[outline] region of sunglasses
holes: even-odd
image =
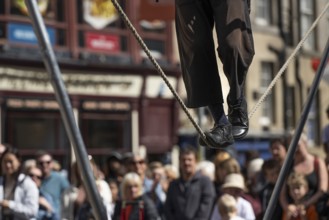
[[[40,180],[42,179],[42,176],[37,175],[33,174],[29,174],[30,177],[32,178],[36,178]]]
[[[38,161],[38,164],[42,166],[43,165],[47,164],[48,165],[52,162],[50,161]]]

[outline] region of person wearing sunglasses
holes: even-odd
[[[60,216],[61,210],[61,198],[62,194],[65,190],[69,188],[70,185],[68,181],[64,176],[57,172],[53,170],[53,159],[51,155],[47,152],[43,151],[38,151],[37,154],[36,159],[38,168],[41,170],[43,179],[42,180],[41,184],[40,189],[49,194],[50,194],[54,202],[54,207],[53,211],[57,214],[56,215]]]
[[[134,153],[130,159],[128,163],[128,172],[134,172],[138,174],[142,180],[143,184],[144,193],[146,193],[150,192],[152,188],[153,182],[151,179],[146,176],[146,172],[148,168],[147,162],[146,160],[146,156],[145,156],[140,153]]]
[[[54,203],[52,197],[41,189],[39,189],[39,208],[38,213],[37,220],[58,220],[60,219],[58,215],[54,212]],[[27,172],[27,175],[34,181],[38,188],[40,188],[42,181],[42,173],[40,169],[36,167],[30,167]]]
[[[38,206],[38,197],[39,193],[36,184],[26,175],[22,173],[21,158],[19,153],[17,149],[12,147],[8,147],[3,154],[1,158],[1,164],[2,172],[3,176],[0,177],[0,220],[31,220],[37,218]]]

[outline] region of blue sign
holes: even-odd
[[[9,23],[8,26],[8,38],[10,42],[17,43],[37,44],[38,44],[38,42],[32,26],[33,25],[23,24],[13,23]],[[55,30],[56,29],[47,27],[47,29],[46,27],[48,33],[51,45],[55,45]]]

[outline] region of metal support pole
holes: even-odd
[[[292,166],[294,155],[302,132],[309,112],[314,98],[316,93],[326,66],[329,56],[329,38],[328,38],[325,50],[324,50],[322,58],[314,79],[308,96],[303,110],[295,132],[287,152],[286,158],[282,167],[277,181],[263,219],[264,220],[270,220],[273,215],[274,210],[278,201],[279,196],[287,175],[289,173]]]
[[[107,213],[99,195],[86,150],[80,131],[76,123],[69,97],[66,91],[64,83],[61,77],[61,73],[53,50],[51,46],[44,22],[38,9],[38,6],[35,0],[25,0],[33,26],[35,33],[37,37],[44,64],[45,64],[58,103],[59,103],[61,115],[65,126],[65,128],[76,155],[78,165],[81,173],[81,177],[85,187],[89,201],[91,204],[93,212],[97,220],[107,220]]]

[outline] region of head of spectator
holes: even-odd
[[[104,169],[105,175],[106,177],[111,178],[116,178],[117,176],[117,174],[122,167],[122,158],[121,154],[115,151],[114,152],[110,152],[112,153],[107,157]]]
[[[231,195],[227,194],[224,194],[220,196],[217,202],[218,211],[222,218],[222,220],[229,220],[238,215],[237,210],[237,202],[235,198]]]
[[[231,157],[226,160],[222,161],[216,168],[216,181],[218,184],[222,184],[225,178],[228,174],[237,173],[241,173],[241,168],[239,163],[236,159]]]
[[[287,152],[288,145],[287,140],[285,137],[281,137],[279,138],[275,138],[270,141],[270,151],[272,155],[273,158],[281,164],[283,164],[283,162],[286,156]]]
[[[59,161],[55,160],[53,160],[52,164],[53,162],[53,167],[51,168],[55,171],[60,172],[62,170],[61,163],[60,165]]]
[[[216,180],[215,179],[215,166],[213,162],[209,161],[202,161],[197,164],[197,171],[201,173],[202,175],[206,176],[212,181]]]
[[[122,156],[122,164],[125,170],[125,172],[129,172],[130,167],[130,163],[132,159],[134,154],[131,152],[125,152]]]
[[[4,151],[2,155],[1,162],[2,173],[7,179],[16,180],[21,171],[21,157],[18,151],[18,149],[11,147],[7,147],[5,151]]]
[[[279,173],[280,173],[281,166],[274,158],[270,158],[272,159],[265,160],[262,166],[262,171],[264,175],[266,183],[274,185],[276,182],[278,178]]]
[[[178,178],[179,176],[179,172],[177,168],[177,167],[171,164],[167,164],[164,166],[165,176],[166,174],[166,180],[167,178],[168,182],[170,182]]]
[[[243,154],[245,155],[245,159],[244,166],[246,168],[248,168],[249,164],[251,161],[260,157],[259,152],[256,150],[248,150]]]
[[[130,158],[129,167],[129,172],[134,172],[138,174],[142,179],[143,181],[146,175],[147,168],[147,164],[146,157],[143,155],[139,153],[134,153],[131,159]]]
[[[290,174],[287,180],[287,184],[289,189],[289,194],[294,201],[295,204],[301,204],[305,198],[308,192],[308,183],[304,174],[294,172]]]
[[[180,167],[181,177],[186,181],[190,180],[195,174],[196,173],[197,159],[197,152],[195,148],[191,146],[186,146],[188,147],[185,147],[180,150],[179,159],[179,163]]]
[[[23,164],[22,170],[24,173],[28,173],[27,172],[30,168],[37,167],[37,163],[35,159],[28,159],[26,160],[25,160]]]
[[[155,182],[153,183],[158,183],[162,180],[163,180],[165,176],[163,164],[160,162],[156,161],[149,163],[149,167],[151,174],[151,179]]]
[[[142,180],[138,174],[133,172],[130,172],[125,175],[123,179],[120,187],[122,198],[125,201],[132,201],[142,196],[143,192],[143,185]]]
[[[243,178],[242,174],[236,173],[232,173],[228,175],[225,178],[224,182],[221,187],[222,192],[225,193],[232,195],[235,199],[239,198],[246,189],[245,184],[244,178]]]
[[[53,159],[51,155],[47,152],[43,151],[38,151],[37,154],[36,158],[38,167],[41,169],[43,176],[44,177],[48,177],[50,176],[52,171],[53,171]]]
[[[166,193],[171,182],[179,177],[179,172],[176,166],[175,166],[171,164],[166,164],[164,167],[165,178],[166,182],[165,183],[167,184],[163,184],[163,189]]]
[[[256,195],[254,194],[258,194],[263,187],[264,186],[264,182],[262,178],[261,179],[262,175],[261,170],[262,172],[262,166],[264,162],[265,161],[261,158],[257,158],[252,160],[248,163],[247,172],[247,182],[248,188],[251,194]]]
[[[112,202],[114,203],[119,200],[119,188],[118,181],[114,179],[109,179],[108,182],[108,184],[110,188],[112,196]]]
[[[31,178],[36,184],[38,188],[41,186],[42,180],[42,171],[37,167],[31,167],[27,170],[26,174],[31,177]]]

